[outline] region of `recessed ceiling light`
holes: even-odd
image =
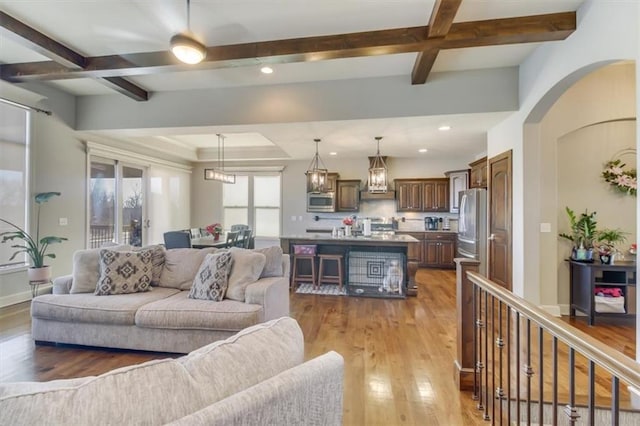
[[[439,127],[438,130],[443,131],[449,131],[451,128],[451,126],[447,125],[443,125]]]
[[[332,156],[336,156],[337,154],[337,152],[330,152],[329,155]]]
[[[426,148],[422,148],[417,151],[420,153],[426,153],[428,150]]]
[[[261,72],[264,74],[269,74],[273,73],[273,69],[271,67],[267,66],[263,66],[261,69]]]

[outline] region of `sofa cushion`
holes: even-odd
[[[260,278],[274,277],[278,277],[283,276],[283,271],[282,260],[283,252],[281,246],[269,246],[271,247],[259,248],[253,251],[261,253],[266,256],[266,260],[265,265],[261,274]]]
[[[266,261],[266,256],[253,250],[242,249],[233,247],[230,251],[233,259],[233,263],[229,277],[229,281],[227,291],[225,297],[229,299],[244,302],[246,287],[252,283],[256,282],[260,277]]]
[[[160,279],[159,286],[186,290],[190,289],[196,274],[206,255],[217,251],[219,249],[213,248],[198,249],[184,248],[178,249],[169,249],[165,251],[165,264]]]
[[[276,320],[249,328],[223,341],[218,341],[199,349],[180,359],[157,360],[118,369],[91,379],[79,385],[0,398],[0,424],[24,425],[41,424],[45,418],[48,424],[75,424],[82,425],[115,424],[164,424],[178,419],[270,378],[303,362],[304,346],[302,333],[295,320],[286,317]]]
[[[143,292],[151,290],[152,266],[152,250],[128,251],[116,251],[108,249],[102,249],[100,252],[100,276],[94,294],[99,296]]]
[[[222,301],[227,290],[229,274],[232,264],[231,254],[228,252],[213,253],[206,256],[199,269],[194,280],[188,297],[194,299],[217,301]]]
[[[264,313],[261,305],[234,301],[226,299],[220,302],[214,302],[207,300],[192,299],[188,297],[188,291],[181,292],[165,299],[152,302],[140,307],[135,316],[135,324],[140,327],[168,329],[189,329],[235,331],[263,322]]]
[[[96,296],[88,293],[68,295],[42,295],[33,299],[31,306],[31,316],[36,318],[67,322],[134,325],[136,311],[145,304],[169,297],[179,292],[175,289],[156,288],[151,292],[137,293],[122,295]]]
[[[156,245],[152,245],[140,248],[134,248],[134,250],[150,250],[152,255],[151,260],[152,269],[151,286],[158,286],[160,281],[161,274],[164,267],[165,259],[165,247],[161,244]]]
[[[96,285],[100,276],[100,252],[101,248],[94,248],[96,249],[79,250],[74,253],[73,258],[72,283],[70,291],[71,294],[82,293],[92,293],[96,290]],[[123,250],[131,249],[131,246],[125,245],[115,245],[108,248],[112,250],[124,249]]]

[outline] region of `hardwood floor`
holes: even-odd
[[[455,309],[455,271],[419,269],[417,276],[419,296],[399,300],[291,294],[291,316],[297,319],[304,332],[306,357],[311,358],[330,350],[340,353],[345,358],[344,425],[486,425],[470,394],[457,392],[453,378],[453,362],[456,350]],[[63,346],[34,346],[30,334],[29,305],[22,304],[0,310],[0,382],[30,380],[40,381],[100,374],[119,367],[170,356],[166,354]],[[602,321],[594,327],[587,327],[584,320],[578,319],[571,323],[631,357],[635,356],[635,327],[628,322],[613,326]]]

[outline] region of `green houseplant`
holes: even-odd
[[[618,229],[604,229],[597,232],[594,245],[598,252],[600,259],[603,264],[609,264],[617,251],[616,244],[624,242],[626,239],[626,233]]]
[[[569,240],[573,244],[571,257],[575,260],[592,261],[593,257],[593,243],[597,233],[596,228],[597,222],[595,218],[596,212],[589,213],[587,210],[578,217],[572,209],[566,206],[565,210],[568,217],[571,229],[571,233],[560,233],[559,237]]]
[[[21,240],[23,244],[17,244],[10,246],[17,249],[10,259],[13,260],[19,253],[26,253],[31,261],[31,266],[29,269],[29,281],[40,281],[49,280],[51,275],[49,266],[44,264],[45,258],[55,258],[55,254],[46,252],[51,244],[60,243],[67,240],[67,238],[52,236],[48,236],[40,238],[40,219],[41,205],[50,199],[55,196],[61,196],[60,192],[37,193],[34,198],[37,208],[36,230],[35,235],[31,235],[23,229],[7,220],[0,218],[1,221],[16,229],[0,233],[3,243],[17,240]]]

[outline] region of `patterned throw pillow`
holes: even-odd
[[[227,290],[229,273],[232,265],[232,257],[230,252],[222,252],[207,255],[201,265],[196,275],[188,297],[194,299],[198,299],[218,301],[222,301]]]
[[[151,290],[150,284],[152,279],[152,250],[130,251],[118,251],[106,249],[100,250],[100,275],[94,295],[110,295],[143,292]]]

